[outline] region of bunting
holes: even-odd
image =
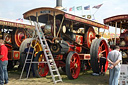
[[[86,6],[85,5],[84,10],[90,10],[90,5]]]
[[[23,19],[22,18],[19,18],[15,20],[18,21],[23,22]]]
[[[75,11],[75,7],[71,7],[70,9],[69,7],[69,11]]]
[[[75,8],[78,10],[82,10],[82,6],[79,6]]]

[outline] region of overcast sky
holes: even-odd
[[[89,5],[90,5],[91,9],[87,11],[88,10],[83,10],[83,12],[79,11],[72,12],[66,11],[68,12],[80,16],[83,14],[83,15],[94,14],[96,21],[101,22],[99,23],[103,23],[103,19],[107,18],[107,17],[123,14],[128,14],[128,0],[62,0],[63,4],[62,2],[63,7],[66,7],[68,11],[70,9],[68,8],[75,6],[75,7],[80,6],[84,6],[82,7]],[[40,7],[55,7],[56,5],[56,0],[0,0],[0,18],[12,19],[15,20],[19,18],[23,18],[23,15],[22,14],[29,10]],[[101,4],[102,4],[103,2],[103,4],[98,10],[94,8],[91,7]]]

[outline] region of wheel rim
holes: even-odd
[[[86,35],[85,39],[87,43],[87,47],[90,48],[91,46],[92,40],[95,39],[95,32],[93,28],[91,26],[88,30],[87,34]]]
[[[38,66],[38,71],[39,75],[43,77],[47,75],[49,71],[48,65],[45,63],[39,63]],[[46,61],[44,54],[41,54],[38,60],[38,62]]]
[[[23,36],[25,40],[27,36],[26,37],[26,32],[22,29],[17,29],[15,33],[15,41],[17,46],[19,47],[23,40],[22,39]]]
[[[76,79],[78,77],[80,70],[80,61],[79,57],[76,53],[72,55],[70,62],[70,71],[73,78]]]
[[[17,29],[15,33],[15,42],[18,47],[20,46],[23,40],[22,39],[23,36],[25,40],[27,36],[26,35],[26,31],[25,33],[24,29]]]
[[[98,52],[98,63],[99,61],[99,54],[103,54],[103,55],[107,60],[108,52],[109,52],[108,45],[107,45],[105,40],[102,40],[99,45]],[[105,68],[105,73],[107,71],[108,65],[108,61],[106,61]]]

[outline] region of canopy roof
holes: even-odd
[[[117,23],[117,28],[119,28],[128,29],[128,14],[123,14],[125,15],[118,15],[114,16],[104,19],[104,24],[115,27],[116,25],[116,21]]]
[[[14,20],[2,19],[0,17],[0,25],[14,27],[21,28],[34,29],[36,27],[34,26],[33,26],[27,23],[15,21]]]
[[[38,21],[42,23],[46,23],[48,20],[49,19],[51,18],[52,20],[54,15],[55,15],[57,19],[62,19],[63,15],[65,19],[70,21],[74,21],[84,23],[84,24],[94,26],[100,28],[109,29],[109,27],[107,26],[93,21],[79,17],[65,12],[57,9],[56,8],[42,7],[43,8],[39,8],[33,9],[31,10],[26,12],[26,13],[23,14],[25,19],[29,19],[29,16],[32,21],[36,21],[36,19],[37,21],[36,16],[38,16]]]

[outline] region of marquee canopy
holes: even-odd
[[[123,14],[125,15],[118,15],[114,16],[104,19],[104,24],[111,26],[116,27],[116,22],[117,24],[117,28],[119,28],[128,29],[128,14]]]

